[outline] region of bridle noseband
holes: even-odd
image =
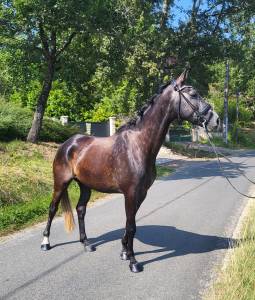
[[[205,126],[208,124],[213,115],[213,113],[212,112],[208,119],[207,121],[204,116],[208,113],[208,111],[212,108],[210,104],[206,103],[206,104],[205,108],[201,111],[199,111],[198,107],[197,107],[193,104],[191,102],[184,94],[182,91],[183,89],[188,87],[189,86],[185,86],[181,88],[179,88],[177,84],[174,82],[173,84],[174,90],[178,92],[179,94],[178,116],[178,121],[180,122],[182,121],[181,114],[181,102],[183,98],[192,109],[194,114],[194,121],[193,123],[198,125]]]

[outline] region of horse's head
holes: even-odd
[[[220,121],[218,114],[214,112],[210,104],[206,102],[192,86],[184,85],[187,78],[188,70],[187,68],[178,78],[174,84],[174,91],[176,102],[176,106],[178,117],[178,119],[190,121],[192,124],[197,125],[204,127],[207,127],[208,130],[212,130],[219,127]]]

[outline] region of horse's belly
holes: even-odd
[[[79,168],[78,172],[76,172],[76,178],[85,185],[89,187],[98,191],[111,193],[112,192],[118,192],[120,191],[117,183],[110,169],[108,168],[103,168],[103,166],[101,166],[100,170],[95,167],[90,167],[86,166],[88,167],[83,167]]]

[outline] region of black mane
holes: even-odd
[[[140,120],[142,120],[143,116],[145,111],[155,103],[156,98],[161,95],[165,88],[171,84],[172,82],[173,81],[169,81],[161,86],[160,87],[158,93],[155,94],[140,108],[135,116],[129,120],[124,124],[118,128],[116,132],[119,133],[125,130],[132,129],[137,125]]]

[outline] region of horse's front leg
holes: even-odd
[[[126,221],[126,228],[125,233],[122,239],[122,246],[121,259],[126,260],[130,259],[130,263],[129,266],[131,271],[136,273],[142,271],[142,266],[136,261],[133,248],[133,242],[136,231],[136,224],[135,217],[139,207],[144,199],[146,195],[146,193],[138,193],[137,191],[133,191],[126,194],[125,195],[125,199]]]

